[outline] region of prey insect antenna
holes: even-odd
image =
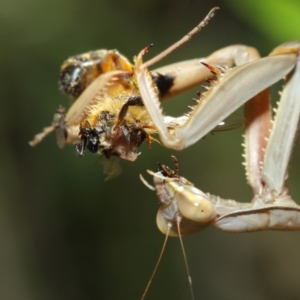
[[[173,44],[165,50],[159,54],[142,65],[143,68],[147,68],[152,65],[159,61],[168,55],[183,44],[189,41],[192,37],[194,35],[207,25],[208,21],[214,16],[216,11],[219,10],[219,7],[213,7],[209,12],[203,20],[194,28],[189,32],[182,38]]]
[[[180,223],[182,219],[178,214],[177,219],[177,225],[178,235],[182,251],[185,265],[188,277],[189,286],[191,294],[192,300],[195,300],[194,295],[192,283],[192,278],[190,274],[189,266],[188,265],[187,258],[184,246],[180,229]]]
[[[144,300],[147,293],[149,289],[155,275],[162,258],[162,256],[164,252],[169,235],[170,229],[172,225],[170,222],[168,225],[168,228],[164,241],[160,254],[154,269],[149,280],[147,285],[141,298],[141,300]]]

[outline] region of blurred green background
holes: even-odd
[[[104,183],[103,167],[96,163],[97,157],[88,154],[83,158],[77,158],[71,145],[62,151],[57,148],[54,136],[50,136],[34,149],[29,147],[28,142],[33,136],[52,121],[53,112],[60,103],[66,106],[71,102],[57,89],[59,67],[63,60],[72,55],[99,48],[117,49],[130,58],[151,42],[155,44],[148,57],[155,55],[195,26],[213,6],[218,5],[221,9],[207,27],[190,42],[172,54],[154,67],[185,59],[205,56],[217,49],[231,44],[242,43],[256,46],[264,56],[275,46],[292,39],[299,39],[300,1],[249,1],[217,1],[107,0],[98,1],[44,0],[1,0],[0,5],[1,121],[0,222],[0,299],[75,299],[136,299],[140,298],[156,262],[164,237],[156,228],[155,219],[158,201],[155,194],[142,185],[138,177],[140,173],[146,174],[146,168],[155,170],[157,161],[172,165],[170,155],[175,153],[180,162],[181,174],[194,182],[202,190],[241,201],[250,201],[251,191],[246,185],[242,163],[242,129],[216,134],[179,153],[165,149],[156,143],[150,149],[142,145],[142,154],[135,163],[121,161],[123,173],[117,178]],[[187,254],[193,280],[196,299],[300,299],[300,232],[265,232],[246,234],[229,234],[210,228],[201,233],[184,239]],[[173,238],[169,240],[163,259],[146,299],[190,299],[187,277],[178,240]],[[300,146],[296,143],[290,170],[289,188],[294,199],[300,199],[298,175],[300,168]],[[165,104],[167,114],[178,116],[187,110],[195,90]]]

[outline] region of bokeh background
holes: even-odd
[[[160,144],[153,144],[151,149],[141,146],[142,154],[135,163],[121,161],[123,173],[117,178],[104,182],[103,170],[96,157],[88,154],[83,158],[77,158],[71,145],[62,151],[57,148],[54,136],[50,136],[34,149],[28,146],[28,141],[45,126],[50,124],[54,111],[60,103],[66,106],[71,102],[57,90],[58,69],[63,60],[72,55],[99,48],[117,49],[130,58],[151,42],[155,44],[148,57],[161,51],[196,25],[213,6],[218,5],[221,9],[207,27],[193,39],[161,62],[156,67],[185,59],[205,56],[215,50],[231,44],[242,43],[256,46],[264,56],[274,47],[286,41],[300,38],[300,1],[266,0],[262,1],[158,0],[145,1],[131,0],[124,1],[118,0],[50,0],[0,0],[0,89],[1,93],[0,126],[1,139],[0,202],[0,300],[69,299],[139,299],[154,268],[164,237],[156,228],[155,219],[158,203],[155,193],[147,189],[140,181],[138,175],[149,169],[155,169],[157,161],[172,165],[170,155],[175,153],[180,162],[181,174],[188,178],[204,191],[241,201],[250,201],[251,193],[246,184],[242,164],[242,128],[213,135],[179,153],[165,149]],[[230,234],[209,228],[199,234],[184,238],[184,242],[193,280],[196,299],[300,299],[300,232],[263,232],[247,234]],[[161,264],[146,299],[190,299],[187,277],[178,240],[171,238],[168,244]],[[288,184],[294,199],[300,201],[299,171],[300,167],[300,147],[296,141]],[[178,116],[187,110],[195,91],[191,91],[165,104],[167,114]]]

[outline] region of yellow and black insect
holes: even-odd
[[[160,137],[164,145],[168,139],[171,146],[173,137],[176,145],[177,139],[176,135],[179,129],[189,123],[194,115],[194,111],[202,106],[202,99],[209,92],[209,88],[195,99],[196,106],[190,106],[190,112],[177,118],[161,115],[161,110],[159,102],[166,98],[182,92],[217,74],[223,74],[226,69],[218,69],[205,63],[201,64],[198,59],[190,60],[173,64],[148,73],[148,67],[155,63],[185,42],[194,34],[204,27],[217,8],[214,8],[200,24],[182,39],[148,62],[143,63],[142,58],[148,51],[151,45],[143,49],[134,60],[134,64],[116,50],[101,50],[93,51],[71,57],[65,61],[61,67],[59,85],[62,90],[74,100],[73,104],[67,112],[60,106],[54,116],[54,120],[51,126],[44,129],[42,133],[36,135],[30,143],[31,146],[36,146],[50,131],[55,131],[58,145],[61,149],[65,144],[73,143],[78,155],[83,156],[86,150],[95,153],[103,154],[107,158],[114,156],[127,160],[134,161],[139,154],[139,147],[145,139],[149,146],[154,139],[153,135],[158,132],[167,131],[167,136]],[[144,101],[148,99],[151,104],[146,107]],[[208,79],[209,84],[215,85],[215,81]],[[180,143],[175,148],[181,148]]]

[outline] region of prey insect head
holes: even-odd
[[[86,80],[83,79],[84,68],[80,65],[74,65],[74,64],[66,67],[61,71],[60,75],[59,88],[65,92],[65,93],[70,95],[75,99],[79,97],[79,96],[85,88],[87,84]]]
[[[91,83],[93,81],[102,74],[110,71],[117,70],[132,71],[132,67],[129,61],[122,55],[118,51],[114,50],[108,50],[102,49],[100,50],[92,51],[70,57],[62,65],[60,71],[59,88],[64,91],[67,95],[71,96],[74,100],[78,98],[82,93]]]

